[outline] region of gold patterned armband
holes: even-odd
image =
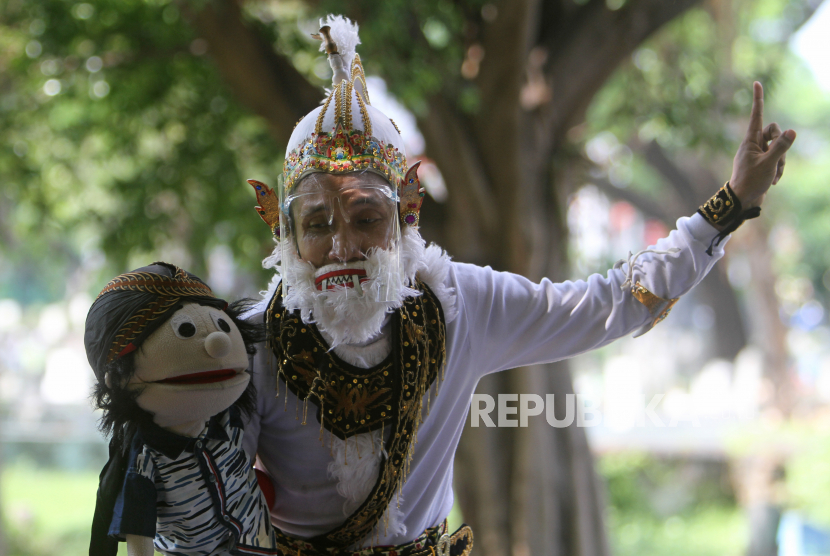
[[[741,205],[730,186],[729,182],[726,182],[724,186],[714,195],[702,205],[699,207],[698,211],[708,222],[714,226],[721,226],[729,224],[741,211]]]
[[[745,220],[760,217],[761,207],[753,207],[744,211],[738,198],[727,181],[724,186],[698,209],[698,213],[714,226],[722,228],[720,232],[712,241],[706,253],[711,256],[713,247],[717,245],[728,235],[740,227]]]
[[[648,253],[659,255],[667,255],[679,253],[682,249],[674,247],[666,250],[644,249],[635,254],[629,252],[629,259],[620,259],[613,266],[613,270],[622,270],[626,262],[628,266],[626,277],[620,287],[622,291],[629,290],[634,298],[647,308],[652,318],[633,337],[641,336],[667,317],[678,298],[668,300],[651,293],[639,280],[635,281],[634,273],[638,258]]]
[[[653,319],[640,329],[634,337],[638,337],[644,334],[666,318],[679,298],[667,300],[656,295],[651,292],[638,281],[631,287],[631,292],[634,297],[647,308]]]

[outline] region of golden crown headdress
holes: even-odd
[[[424,194],[417,175],[418,162],[408,169],[404,152],[397,147],[403,143],[397,125],[381,112],[370,105],[363,66],[355,48],[360,43],[357,25],[344,17],[330,15],[314,37],[322,41],[321,50],[326,52],[333,71],[333,87],[319,109],[314,110],[299,121],[292,134],[284,161],[282,186],[285,198],[304,176],[313,172],[341,174],[364,170],[372,171],[386,178],[398,195],[401,224],[417,227]],[[279,237],[279,217],[282,210],[276,193],[264,183],[254,180],[247,180],[255,189],[260,205],[255,208],[275,236]]]

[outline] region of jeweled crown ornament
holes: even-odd
[[[421,186],[417,174],[418,162],[407,170],[406,156],[402,150],[403,141],[395,123],[380,111],[371,106],[362,63],[355,49],[360,42],[357,24],[342,16],[329,15],[321,24],[319,33],[311,36],[321,41],[320,50],[326,52],[333,71],[332,88],[320,107],[311,112],[298,122],[289,140],[283,167],[282,198],[288,197],[299,181],[308,174],[315,172],[339,174],[361,171],[371,171],[384,177],[398,194],[400,224],[417,227],[425,190]],[[254,180],[247,180],[255,190],[260,205],[255,208],[275,236],[279,237],[279,217],[286,208],[280,205],[277,194],[264,183]]]

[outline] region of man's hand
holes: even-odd
[[[733,169],[730,181],[731,187],[739,199],[744,210],[756,206],[760,206],[768,189],[779,181],[783,173],[787,151],[794,142],[796,135],[795,130],[788,130],[782,133],[777,123],[771,123],[764,128],[763,121],[763,87],[759,82],[755,82],[753,88],[753,102],[748,131],[738,150],[733,162]]]

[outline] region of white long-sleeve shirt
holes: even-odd
[[[407,534],[385,534],[382,525],[375,545],[403,544],[446,518],[453,504],[453,459],[469,410],[471,398],[481,377],[492,372],[564,359],[603,346],[636,330],[654,318],[645,307],[621,286],[626,279],[627,264],[622,270],[610,270],[605,277],[596,273],[586,280],[553,283],[546,279],[537,284],[517,275],[462,263],[451,263],[445,285],[455,289],[457,317],[447,324],[445,378],[419,430],[410,473],[402,489],[400,509]],[[280,383],[280,396],[276,398],[276,361],[262,345],[254,359],[253,378],[258,390],[257,410],[245,428],[245,449],[252,455],[256,452],[275,483],[276,501],[271,510],[272,522],[285,533],[305,538],[328,532],[344,522],[344,497],[337,492],[338,479],[329,476],[328,467],[333,458],[328,441],[322,443],[314,406],[308,409],[308,424],[302,425],[302,403],[288,389]],[[638,260],[632,277],[656,295],[668,299],[682,296],[701,280],[723,254],[724,241],[709,257],[705,252],[717,231],[698,214],[677,221],[677,228],[653,247],[660,251],[679,248],[678,254],[644,254]]]

